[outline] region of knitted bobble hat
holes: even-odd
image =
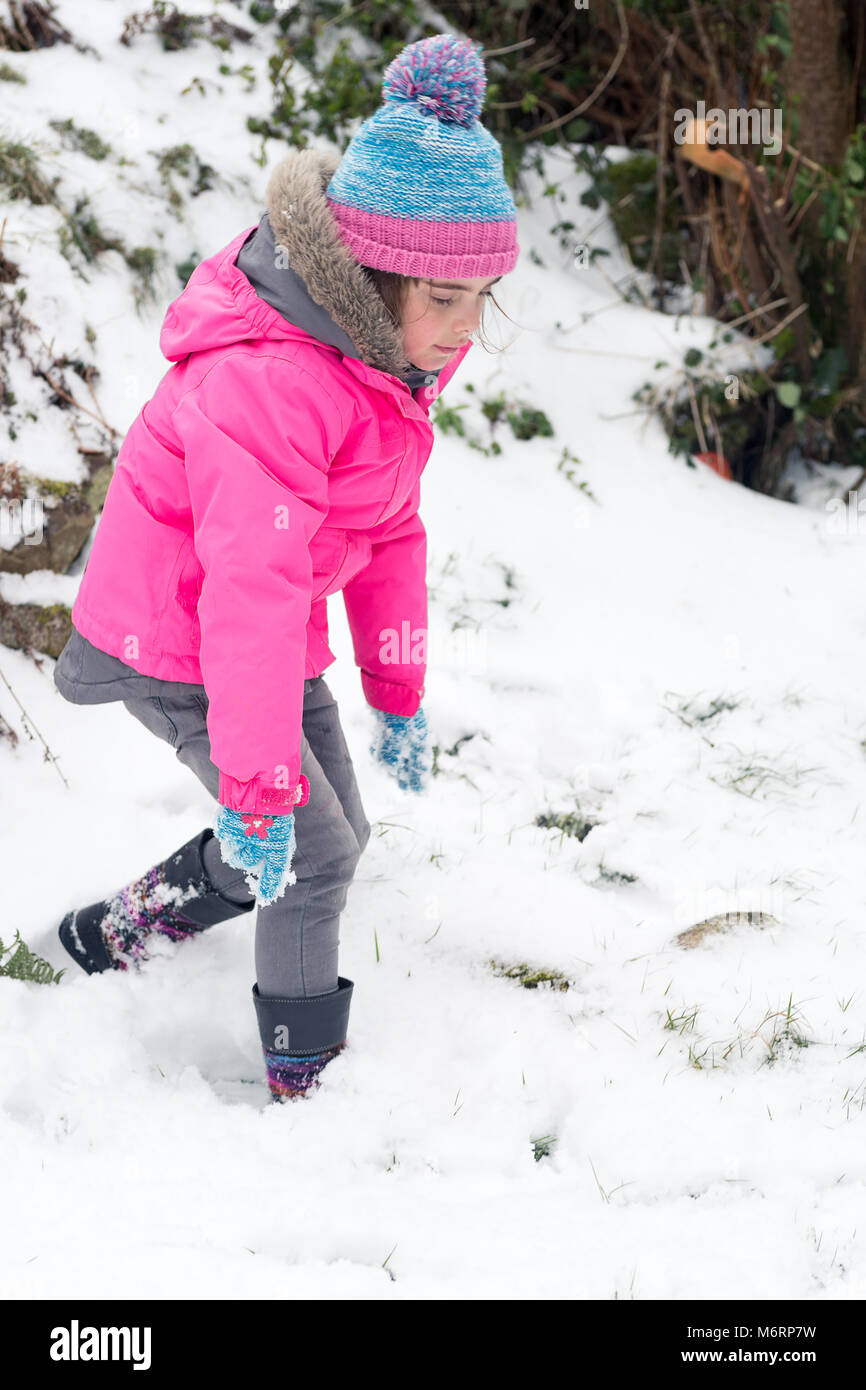
[[[356,260],[366,266],[410,276],[470,278],[508,273],[517,262],[516,208],[504,177],[501,147],[479,120],[487,80],[477,44],[441,33],[408,45],[386,68],[382,85],[382,105],[360,126],[324,191],[341,238]]]

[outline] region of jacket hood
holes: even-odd
[[[351,357],[406,381],[412,392],[440,373],[415,367],[403,354],[401,331],[392,322],[380,295],[343,242],[324,194],[340,156],[307,148],[290,152],[273,170],[266,189],[267,210],[256,227],[234,241],[240,248],[221,274],[216,266],[225,251],[198,265],[182,294],[171,304],[159,339],[163,355],[176,361],[188,353],[244,340],[255,330],[269,336],[292,336],[295,328]],[[249,296],[239,292],[231,273],[253,287],[257,301],[264,301],[280,315],[281,323],[269,316],[266,325],[251,323]]]

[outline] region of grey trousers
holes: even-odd
[[[332,992],[338,988],[339,921],[358,862],[370,836],[370,826],[363,809],[351,759],[340,722],[338,705],[322,675],[304,682],[301,752],[301,770],[311,783],[309,801],[295,812],[296,851],[291,865],[297,877],[276,902],[256,909],[255,968],[260,995],[292,998]],[[173,747],[179,760],[189,766],[214,799],[218,798],[219,773],[211,758],[207,725],[208,699],[203,687],[195,684],[178,694],[176,683],[170,692],[122,701],[126,709],[152,732]],[[205,867],[215,887],[237,903],[250,903],[253,898],[242,872],[224,863],[215,837],[204,846]]]

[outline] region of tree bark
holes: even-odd
[[[858,113],[858,81],[863,59],[863,14],[850,5],[850,0],[788,0],[788,24],[793,47],[786,68],[786,92],[800,118],[795,144],[802,153],[837,175]],[[866,388],[866,229],[861,225],[854,234],[854,246],[849,245],[844,270],[844,283],[839,286],[841,340],[845,346],[850,377]],[[817,201],[804,219],[803,234],[812,239],[817,255],[821,235],[817,225],[821,213]]]
[[[794,110],[800,119],[795,143],[804,155],[825,166],[841,162],[849,132],[849,114],[852,76],[851,65],[843,37],[844,0],[788,0],[788,25],[793,47],[786,66],[786,90],[790,99],[798,98]]]

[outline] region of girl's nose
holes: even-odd
[[[459,323],[455,325],[455,335],[462,342],[468,339],[472,333],[476,331],[480,324],[482,309],[479,307],[473,314],[467,313],[463,314]]]

